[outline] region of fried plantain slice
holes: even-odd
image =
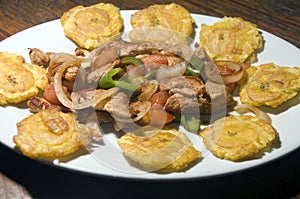
[[[171,4],[156,4],[146,8],[138,11],[131,16],[131,24],[134,29],[147,28],[151,28],[170,29],[183,34],[187,36],[191,36],[193,29],[193,25],[194,21],[190,14],[188,10],[181,6],[172,2]]]
[[[275,65],[273,62],[254,67],[255,66],[251,67],[246,70],[245,77],[240,83],[240,91],[239,95],[242,103],[246,103],[255,106],[259,106],[264,105],[269,106],[273,108],[277,107],[286,101],[296,96],[300,88],[300,68],[294,67],[286,67]]]
[[[222,118],[218,120],[211,126],[205,128],[199,133],[203,137],[204,143],[209,150],[217,157],[233,161],[238,161],[249,158],[255,155],[263,149],[268,146],[276,139],[277,135],[275,131],[272,126],[259,118],[248,115],[243,115],[239,116],[229,116]]]
[[[182,132],[176,130],[176,129],[164,127],[163,129],[140,130],[140,133],[127,133],[121,137],[118,141],[118,143],[124,154],[133,161],[141,166],[145,169],[150,171],[167,172],[174,172],[181,171],[187,168],[193,162],[198,159],[201,154],[201,152],[195,149],[192,143],[186,135]]]
[[[36,95],[39,93],[39,89],[44,90],[48,82],[48,81],[45,69],[37,65],[31,65],[25,62],[25,59],[20,55],[8,52],[0,52],[0,104],[4,105],[8,103],[18,103]]]
[[[214,23],[213,25],[202,24],[200,32],[200,44],[206,51],[210,57],[216,61],[230,61],[242,63],[247,61],[248,62],[252,62],[256,61],[256,57],[255,53],[262,45],[262,36],[259,32],[255,24],[244,20],[238,17],[224,17],[222,21]]]
[[[120,9],[112,4],[108,3],[100,3],[87,7],[81,6],[77,6],[64,13],[60,20],[64,30],[64,34],[71,39],[81,47],[86,49],[91,50],[102,44],[109,41],[115,37],[118,37],[123,26],[123,20],[120,14]]]
[[[72,112],[65,113],[58,111],[55,109],[46,109],[48,110],[43,110],[35,114],[29,116],[21,121],[17,123],[18,134],[13,137],[13,140],[18,148],[20,149],[23,154],[31,158],[44,157],[56,157],[65,156],[69,154],[73,153],[83,146],[91,141],[92,137],[92,129],[84,125],[77,122]]]

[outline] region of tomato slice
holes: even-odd
[[[217,66],[220,73],[224,75],[225,74],[226,75],[227,74],[231,74],[235,73],[235,70],[231,69],[228,67],[221,65],[219,65]]]
[[[45,89],[44,91],[43,98],[45,99],[52,104],[56,105],[63,106],[59,100],[58,99],[55,91],[54,84],[52,83],[48,84],[47,84]],[[65,87],[63,87],[64,92],[67,93],[67,88]]]
[[[165,110],[160,105],[156,105],[152,107],[150,111],[150,116],[152,124],[161,126],[167,124],[171,122],[175,119],[175,116],[174,116]]]
[[[161,65],[168,65],[168,60],[166,56],[165,55],[157,54],[151,54],[153,55],[149,55],[142,58],[141,59],[145,65],[147,69],[151,71],[152,70],[158,69]]]
[[[157,105],[159,105],[164,106],[167,101],[167,100],[169,97],[168,93],[165,91],[159,91],[157,92],[151,96],[150,101],[150,102],[152,106]]]

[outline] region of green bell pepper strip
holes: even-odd
[[[157,71],[151,71],[147,73],[143,76],[147,79],[154,79],[156,77]]]
[[[194,117],[195,116],[189,115],[182,115],[181,118],[181,123],[184,128],[188,131],[193,133],[197,133],[201,128],[200,129],[201,121],[201,120]]]
[[[201,73],[201,70],[204,65],[203,59],[202,61],[199,57],[193,55],[190,60],[189,64],[186,69],[185,74],[187,76],[194,76],[199,77]]]
[[[134,91],[140,87],[141,83],[143,83],[143,80],[139,78],[131,78],[126,81],[127,80],[114,80],[113,77],[117,75],[122,75],[123,73],[123,69],[119,68],[115,68],[111,70],[100,79],[99,84],[100,88],[109,89],[107,88],[115,87],[119,87],[127,90]]]
[[[144,64],[142,60],[134,57],[123,57],[119,60],[123,63],[126,64],[133,64],[139,68],[141,69],[145,69],[145,68]]]
[[[200,72],[199,70],[195,69],[190,66],[187,66],[186,70],[184,75],[187,76],[192,76],[199,77],[201,73]]]
[[[204,61],[198,57],[194,55],[193,55],[190,60],[190,64],[195,68],[199,70],[204,66]]]

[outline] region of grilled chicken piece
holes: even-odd
[[[35,97],[33,97],[27,101],[27,105],[29,108],[30,112],[36,113],[41,111],[42,110],[49,109],[53,109],[53,108],[59,111],[62,111],[63,107],[56,105],[52,104],[46,100],[46,99],[34,96]]]
[[[46,69],[49,65],[51,55],[53,55],[53,53],[51,52],[46,52],[46,53],[39,49],[35,48],[29,48],[29,53],[30,59],[32,64],[34,64],[45,67]]]

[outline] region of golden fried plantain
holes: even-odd
[[[277,135],[275,131],[272,126],[259,118],[248,115],[243,115],[239,116],[229,116],[222,118],[218,120],[211,126],[204,128],[199,134],[203,137],[204,143],[209,150],[216,156],[220,158],[235,161],[243,160],[244,159],[249,158],[255,155],[263,149],[268,146],[276,139]]]
[[[193,29],[193,25],[194,21],[190,14],[188,10],[181,6],[172,2],[171,4],[156,4],[142,10],[138,11],[131,16],[131,24],[134,29],[147,28],[156,28],[169,29],[183,34],[187,36],[191,36]]]
[[[92,135],[92,129],[90,129],[84,125],[77,122],[72,112],[66,113],[61,112],[54,109],[46,109],[48,110],[43,110],[35,114],[29,116],[21,121],[17,123],[18,134],[13,137],[13,140],[18,148],[20,149],[23,154],[31,158],[44,157],[56,157],[65,156],[69,154],[73,153],[83,146],[87,144],[91,141]]]
[[[294,67],[285,67],[276,65],[273,63],[268,63],[255,67],[251,67],[246,70],[245,77],[243,80],[239,82],[240,86],[240,91],[239,95],[242,103],[246,103],[254,106],[258,106],[265,105],[275,108],[277,107],[286,101],[296,96],[300,88],[300,68]]]
[[[64,13],[60,20],[64,30],[64,34],[71,39],[81,47],[86,49],[91,50],[104,43],[109,41],[115,37],[119,36],[121,28],[123,27],[123,20],[120,14],[120,9],[112,4],[108,3],[100,3],[87,7],[81,6],[77,6]]]
[[[31,65],[25,62],[25,60],[22,56],[13,53],[5,52],[0,52],[0,104],[4,105],[8,103],[18,103],[36,95],[39,93],[39,89],[44,90],[48,82],[46,71],[45,69],[37,65]]]
[[[223,21],[217,22],[212,25],[202,24],[200,32],[200,45],[203,47],[210,57],[216,61],[230,61],[242,63],[246,61],[248,62],[252,62],[256,61],[256,56],[255,54],[257,49],[261,48],[262,44],[262,36],[259,32],[255,24],[246,21],[241,18],[237,17],[224,17]]]
[[[163,129],[140,130],[140,133],[127,133],[121,137],[118,141],[120,147],[125,155],[145,169],[150,171],[167,172],[174,172],[181,171],[187,168],[193,162],[198,159],[201,154],[201,152],[195,149],[193,145],[187,136],[183,133],[172,128],[168,128],[164,127]]]

